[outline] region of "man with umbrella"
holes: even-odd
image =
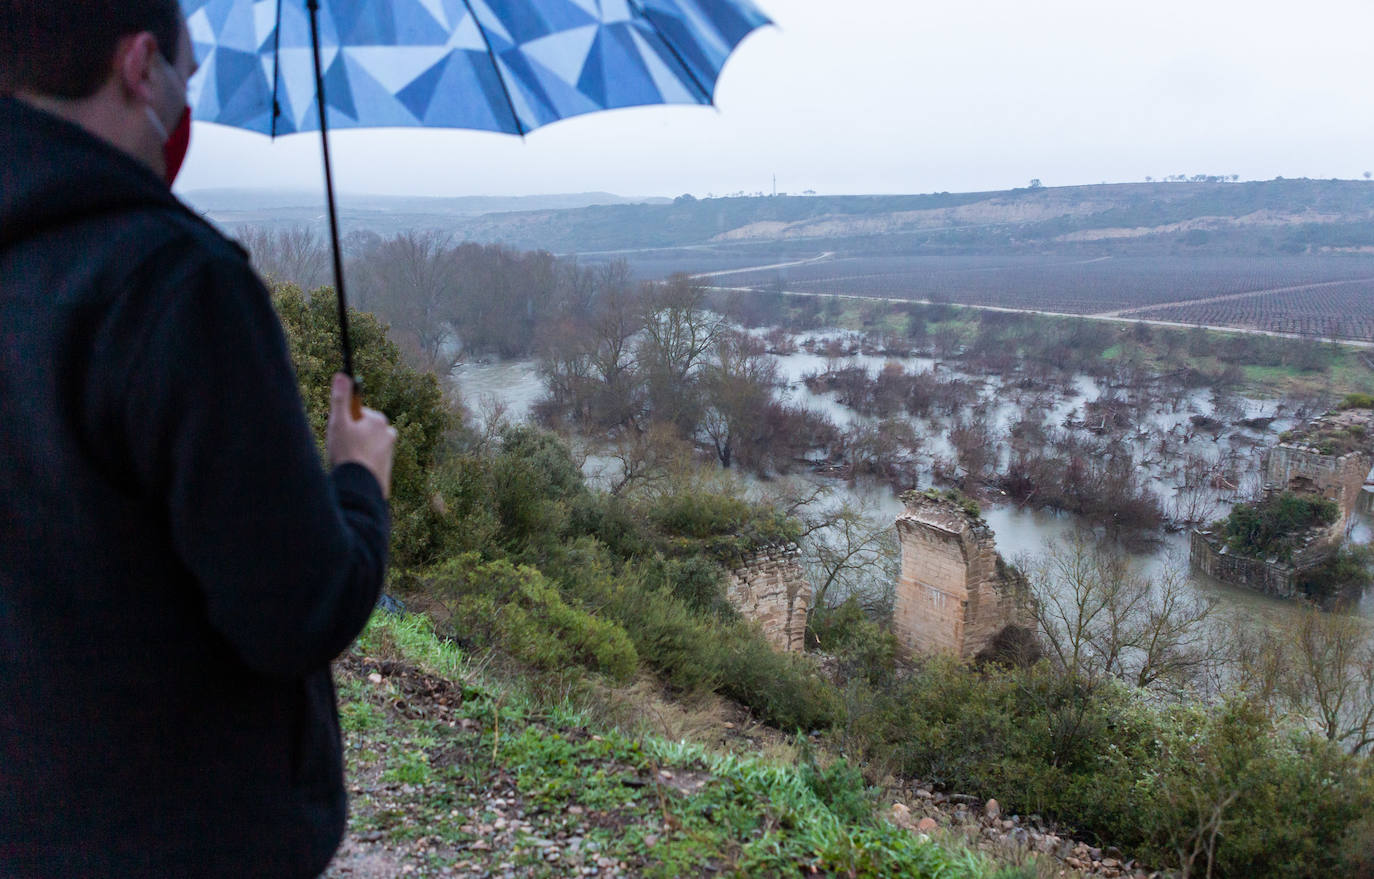
[[[335,700],[327,665],[362,629],[383,584],[389,528],[386,500],[395,434],[379,412],[349,413],[351,381],[336,375],[328,434],[329,473],[320,465],[270,298],[242,252],[180,203],[168,190],[185,150],[189,119],[185,86],[196,64],[177,0],[0,0],[0,487],[0,874],[7,877],[192,876],[315,876],[327,865],[343,833],[345,806]]]

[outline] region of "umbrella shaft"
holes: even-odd
[[[356,381],[353,363],[340,243],[340,238],[328,136],[325,92],[321,56],[319,26],[319,0],[307,0],[307,7],[309,11],[316,90],[316,96],[322,145],[328,214],[332,247],[333,265],[343,359],[343,371]]]

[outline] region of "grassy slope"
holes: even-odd
[[[1011,877],[1035,874],[998,866],[957,844],[930,841],[870,816],[855,817],[852,807],[834,810],[816,794],[804,768],[763,758],[713,753],[699,746],[602,728],[568,703],[549,704],[487,679],[450,645],[440,642],[422,616],[377,615],[353,649],[336,665],[351,795],[350,838],[329,876],[486,874],[532,876],[828,875],[902,877]]]

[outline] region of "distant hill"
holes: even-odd
[[[1277,179],[1257,182],[1169,182],[1026,188],[991,192],[912,195],[778,196],[696,199],[629,199],[603,193],[507,198],[421,198],[346,196],[340,202],[346,229],[369,228],[385,235],[406,228],[439,228],[463,239],[564,253],[588,253],[689,247],[747,253],[831,250],[857,254],[966,253],[1065,250],[1117,255],[1151,255],[1176,249],[1235,254],[1374,250],[1374,181]],[[207,191],[191,193],[188,200],[224,226],[255,224],[274,226],[321,223],[324,209],[318,194]]]
[[[819,197],[758,197],[691,200],[679,198],[670,204],[589,206],[575,210],[528,212],[471,218],[454,230],[466,238],[567,252],[715,245],[783,244],[806,241],[815,249],[884,253],[906,252],[915,247],[978,252],[1085,245],[1114,252],[1135,252],[1182,245],[1251,252],[1262,250],[1296,253],[1314,248],[1374,248],[1374,183],[1363,181],[1320,181],[1303,179],[1237,183],[1146,183],[1024,189],[977,193]]]
[[[670,199],[653,197],[626,197],[602,192],[525,196],[488,196],[432,197],[367,195],[343,193],[337,198],[345,228],[368,228],[385,235],[408,228],[450,227],[458,218],[510,212],[560,211],[596,205],[667,204]],[[323,189],[254,189],[222,188],[195,190],[182,194],[188,204],[223,226],[261,225],[273,228],[321,223],[325,210]]]

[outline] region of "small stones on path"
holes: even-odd
[[[1015,852],[1023,853],[1013,857],[1021,859],[1027,851],[1056,859],[1066,870],[1061,869],[1055,876],[1083,875],[1113,879],[1146,879],[1154,874],[1125,858],[1117,848],[1100,849],[1072,839],[1066,839],[1048,829],[1040,816],[1004,815],[1001,805],[995,798],[984,801],[970,795],[941,792],[920,785],[907,789],[910,798],[907,802],[893,800],[887,814],[888,820],[897,827],[928,837],[943,826],[964,836],[966,844],[1002,859]]]

